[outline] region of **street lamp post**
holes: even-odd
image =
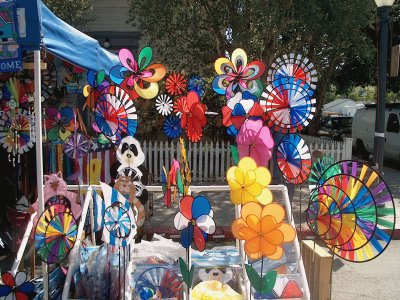
[[[386,95],[387,71],[387,63],[388,41],[389,23],[390,19],[389,15],[395,0],[375,0],[376,4],[378,7],[378,13],[380,18],[379,27],[379,45],[378,78],[378,92],[376,112],[374,146],[374,162],[378,167],[379,173],[382,174],[383,168],[383,161],[385,137],[385,117]]]

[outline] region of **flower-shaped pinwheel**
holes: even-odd
[[[183,94],[187,87],[187,81],[185,77],[182,74],[178,73],[173,73],[166,78],[165,82],[165,86],[166,92],[173,96],[177,96]]]
[[[188,82],[188,91],[192,91],[196,92],[199,96],[199,97],[203,97],[205,93],[205,83],[206,85],[204,78],[203,78],[200,76],[194,76],[190,78]]]
[[[100,70],[97,74],[91,70],[87,72],[87,77],[88,85],[83,86],[83,94],[85,98],[86,96],[86,101],[84,107],[85,108],[86,106],[93,110],[95,106],[96,101],[102,91],[109,86],[109,84],[107,80],[105,80],[105,72],[104,70]]]
[[[247,61],[247,55],[243,49],[238,48],[233,51],[231,60],[225,57],[219,58],[215,61],[215,69],[218,75],[214,79],[212,83],[212,87],[217,94],[224,95],[229,99],[233,97],[237,91],[249,91],[252,95],[260,96],[262,92],[263,88],[261,81],[259,79],[265,71],[265,64],[260,61],[253,61],[248,64]]]
[[[236,205],[244,204],[248,202],[258,202],[265,205],[272,201],[272,193],[267,187],[271,180],[271,175],[267,168],[263,167],[258,167],[255,161],[250,157],[244,157],[239,161],[238,166],[234,166],[228,169],[227,174],[227,180],[231,190],[230,195],[231,201]]]
[[[162,94],[157,97],[155,105],[157,110],[161,115],[165,116],[170,115],[173,109],[173,102],[170,96],[165,94]]]
[[[247,255],[252,259],[258,259],[262,257],[267,257],[273,260],[277,260],[281,258],[284,252],[282,245],[285,242],[289,242],[293,241],[296,235],[295,229],[290,225],[283,222],[285,215],[285,210],[280,204],[273,203],[263,206],[254,202],[243,205],[241,212],[241,218],[235,220],[232,225],[232,233],[237,239],[244,240],[244,249]]]
[[[181,239],[181,243],[184,248],[189,248],[193,241],[194,240],[196,246],[199,251],[203,251],[205,248],[205,244],[209,234],[214,234],[216,227],[213,218],[213,213],[209,200],[203,196],[197,196],[195,199],[191,196],[185,196],[180,202],[180,211],[175,216],[174,221],[174,225],[176,229],[181,231],[180,235]]]
[[[73,109],[69,107],[64,107],[59,111],[55,108],[48,108],[46,111],[47,118],[45,122],[47,131],[47,136],[50,141],[56,141],[59,137],[63,142],[70,136],[71,132],[75,130],[79,127],[79,123],[74,120],[75,115]]]
[[[203,133],[203,129],[206,125],[207,121],[205,114],[206,110],[206,106],[200,102],[200,98],[196,92],[189,92],[186,96],[182,96],[178,98],[174,106],[174,110],[181,118],[181,127],[186,129],[186,133],[190,141],[197,142],[201,140]]]
[[[223,125],[228,128],[228,134],[232,135],[236,135],[240,129],[243,123],[248,119],[260,119],[264,116],[264,112],[259,103],[256,96],[253,95],[248,92],[243,93],[239,92],[227,101],[227,105],[222,107],[223,121]]]
[[[139,54],[138,61],[136,61],[131,52],[127,49],[121,49],[119,53],[119,58],[122,65],[114,66],[110,71],[110,79],[117,84],[122,84],[130,89],[134,89],[139,96],[145,99],[153,99],[158,93],[159,89],[158,82],[163,79],[166,74],[166,69],[164,65],[160,64],[155,64],[149,65],[153,55],[153,50],[149,47],[144,47]]]
[[[2,278],[3,285],[0,285],[0,297],[6,297],[1,299],[10,300],[25,300],[29,299],[29,297],[34,291],[35,287],[33,283],[26,281],[27,277],[24,272],[18,272],[14,278],[12,274],[8,272],[2,274],[1,278]]]
[[[263,120],[247,120],[242,126],[239,133],[236,137],[237,146],[239,153],[239,158],[242,158],[248,156],[252,157],[254,159],[258,166],[266,166],[271,157],[272,149],[274,145],[274,141],[272,137],[269,129],[267,126],[263,126]]]
[[[168,138],[176,138],[180,136],[181,136],[182,132],[181,121],[178,117],[174,116],[168,116],[165,120],[163,125],[164,133]]]

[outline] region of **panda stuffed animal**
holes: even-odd
[[[229,268],[214,268],[210,269],[203,269],[199,270],[199,274],[198,274],[201,281],[209,281],[213,280],[218,281],[225,284],[232,280],[233,276],[233,271]]]
[[[139,166],[143,164],[145,160],[145,156],[138,140],[131,136],[128,136],[122,139],[116,153],[118,162],[121,164],[117,170],[119,174],[126,169],[131,169],[137,174],[135,174],[138,178],[139,181],[143,174],[138,168]]]

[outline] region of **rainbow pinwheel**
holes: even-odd
[[[321,184],[329,178],[340,173],[340,168],[337,164],[336,166],[335,163],[334,158],[329,156],[323,156],[319,158],[312,164],[312,167],[308,181],[311,189],[315,188],[318,184]],[[330,171],[329,172],[325,172],[329,167]],[[330,167],[334,165],[337,167],[330,168]]]
[[[314,90],[307,84],[300,79],[292,78],[282,78],[267,86],[261,96],[260,105],[264,108],[267,119],[267,125],[275,131],[285,133],[293,133],[299,131],[309,124],[310,120],[314,117],[316,101],[314,97]]]
[[[28,300],[33,294],[35,289],[35,285],[31,282],[27,281],[27,277],[26,273],[22,272],[18,272],[14,277],[10,272],[2,273],[1,279],[3,283],[0,287],[0,298],[7,300]]]
[[[95,108],[95,121],[98,128],[109,140],[115,143],[119,142],[123,138],[123,134],[135,136],[138,124],[136,106],[126,91],[118,86],[110,86],[107,91],[101,94],[98,99]]]
[[[311,171],[311,154],[309,148],[306,143],[299,135],[295,134],[291,134],[283,137],[277,146],[276,161],[284,179],[289,182],[295,184],[300,184],[304,182],[308,177]]]
[[[256,162],[250,157],[244,157],[239,161],[238,166],[234,166],[228,169],[227,174],[227,180],[231,190],[230,195],[231,201],[236,205],[244,204],[250,202],[258,202],[264,205],[269,204],[272,200],[272,193],[267,187],[271,181],[271,175],[267,168],[261,166],[257,166]]]
[[[232,225],[232,233],[237,239],[244,240],[244,249],[247,255],[252,259],[259,259],[263,257],[266,257],[272,260],[279,260],[284,254],[283,244],[294,240],[296,236],[296,230],[290,225],[283,222],[285,217],[285,210],[280,204],[273,203],[263,206],[255,202],[251,202],[243,205],[240,218],[235,220]]]
[[[313,63],[307,58],[299,54],[289,53],[291,54],[286,54],[279,58],[274,61],[268,69],[267,82],[271,83],[279,81],[281,79],[294,78],[299,79],[311,86],[312,90],[316,88],[316,84],[318,80],[317,76],[317,72]]]
[[[57,263],[67,256],[73,247],[77,237],[77,223],[69,208],[59,204],[57,205],[53,205],[44,210],[37,223],[35,233],[35,247],[41,259],[45,262],[50,264],[53,263]]]
[[[322,175],[329,172],[334,168],[337,173],[320,184],[310,198],[309,207],[307,211],[307,220],[311,230],[319,236],[332,250],[335,254],[344,259],[355,262],[363,262],[371,260],[379,256],[390,243],[395,226],[395,211],[393,199],[388,186],[380,175],[369,166],[355,161],[342,161],[331,166]]]
[[[79,123],[75,122],[75,114],[72,108],[68,107],[65,107],[58,111],[56,108],[47,108],[46,113],[47,119],[46,117],[45,123],[47,131],[47,136],[50,141],[56,141],[59,139],[64,141],[72,134],[70,133],[79,128]]]
[[[129,89],[133,89],[138,95],[144,99],[151,99],[157,96],[159,89],[158,82],[162,80],[166,74],[166,68],[161,64],[150,64],[153,55],[153,51],[150,47],[146,47],[141,50],[137,62],[132,53],[127,49],[121,49],[119,52],[119,58],[122,65],[115,66],[110,71],[110,77],[113,82],[119,85],[122,84]]]
[[[247,61],[247,55],[243,49],[238,48],[233,51],[231,58],[231,60],[225,57],[218,58],[215,62],[214,66],[218,76],[215,77],[212,83],[212,87],[217,94],[225,95],[228,100],[233,97],[236,92],[243,91],[241,92],[247,91],[258,97],[262,93],[263,85],[259,79],[265,71],[265,64],[260,61],[253,61],[249,63]]]
[[[270,131],[268,127],[264,126],[262,120],[247,120],[242,126],[239,133],[236,137],[236,141],[240,159],[247,156],[251,157],[254,159],[258,166],[267,166],[272,154],[272,149],[274,145],[274,141],[271,135]]]
[[[216,227],[213,218],[213,213],[209,200],[203,196],[197,196],[195,199],[191,196],[186,196],[180,200],[180,211],[174,216],[174,225],[177,230],[181,231],[180,236],[180,242],[184,248],[189,248],[194,241],[196,246],[199,251],[204,251],[206,243],[209,234],[214,234]]]

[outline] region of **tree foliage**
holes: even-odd
[[[51,11],[64,21],[73,26],[79,27],[86,24],[86,23],[91,20],[87,18],[88,13],[93,9],[93,4],[94,0],[44,0],[43,2],[48,6]]]
[[[214,76],[213,64],[216,58],[232,52],[235,48],[240,47],[246,50],[250,60],[261,59],[269,65],[276,57],[289,52],[301,53],[313,61],[319,73],[319,80],[317,92],[317,113],[321,110],[329,86],[335,79],[343,85],[371,81],[371,72],[364,71],[375,64],[375,45],[369,36],[375,25],[375,3],[371,0],[343,0],[339,1],[297,0],[278,1],[274,0],[169,0],[130,0],[130,22],[141,31],[144,42],[152,46],[156,54],[169,70],[181,70],[187,73],[198,73],[204,76]]]

